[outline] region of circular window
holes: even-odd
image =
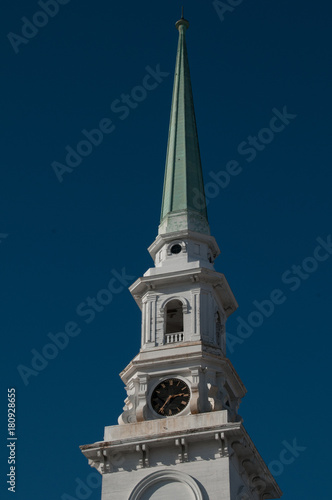
[[[182,248],[180,244],[176,244],[171,247],[171,253],[173,254],[177,254],[181,252]]]

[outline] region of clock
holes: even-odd
[[[170,378],[159,383],[153,391],[151,398],[151,406],[156,413],[161,416],[175,416],[186,408],[190,399],[190,390],[187,384],[180,379]]]

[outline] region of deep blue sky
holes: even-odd
[[[126,394],[118,374],[140,349],[140,311],[126,288],[87,325],[75,308],[106,286],[115,270],[138,278],[153,264],[146,249],[157,235],[177,39],[174,24],[180,13],[181,2],[121,2],[71,0],[15,53],[6,34],[22,35],[23,15],[31,20],[40,7],[33,0],[3,0],[0,20],[2,69],[1,115],[2,159],[0,190],[0,277],[2,378],[1,403],[1,498],[11,498],[6,490],[6,387],[16,387],[18,418],[17,500],[60,500],[64,492],[75,497],[75,478],[85,481],[92,471],[77,446],[103,439],[103,426],[116,424]],[[210,183],[208,211],[211,229],[222,250],[215,269],[225,274],[240,305],[226,329],[235,336],[239,320],[245,320],[274,289],[280,289],[284,301],[242,344],[235,344],[228,354],[248,390],[240,409],[246,428],[266,462],[278,461],[287,441],[306,448],[276,477],[286,500],[330,499],[329,472],[330,450],[326,445],[331,407],[329,393],[331,334],[331,255],[321,250],[324,261],[312,260],[319,238],[326,242],[331,232],[331,7],[330,2],[245,0],[221,20],[210,0],[185,1],[185,15],[191,23],[187,39],[205,183]],[[112,120],[115,129],[70,173],[65,173],[60,184],[51,165],[55,161],[64,163],[66,145],[74,147],[84,138],[81,131],[94,129],[104,117]],[[76,321],[82,331],[36,376],[30,376],[25,387],[16,366],[31,366],[32,348],[41,353],[50,333],[57,334],[69,321]],[[156,68],[170,74],[124,119],[109,106],[143,82],[147,67]],[[251,136],[272,137],[263,129],[269,126],[274,107],[281,112],[286,105],[287,112],[295,116],[249,163],[249,154],[240,153],[237,147]],[[218,175],[230,160],[238,161],[240,171],[223,190],[212,183],[211,171]],[[316,270],[295,281],[292,266],[304,263]],[[100,489],[94,489],[89,499],[100,500]]]

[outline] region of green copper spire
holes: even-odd
[[[189,22],[182,17],[176,24],[179,34],[179,38],[173,92],[169,131],[164,183],[161,217],[160,233],[167,233],[185,229],[209,234],[202,170],[193,99],[188,59],[185,37],[185,33],[189,26]]]

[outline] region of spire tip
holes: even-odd
[[[189,26],[189,22],[184,18],[184,8],[182,5],[182,10],[181,19],[178,21],[177,21],[175,25],[178,30],[179,30],[180,26],[184,26],[186,30]]]

